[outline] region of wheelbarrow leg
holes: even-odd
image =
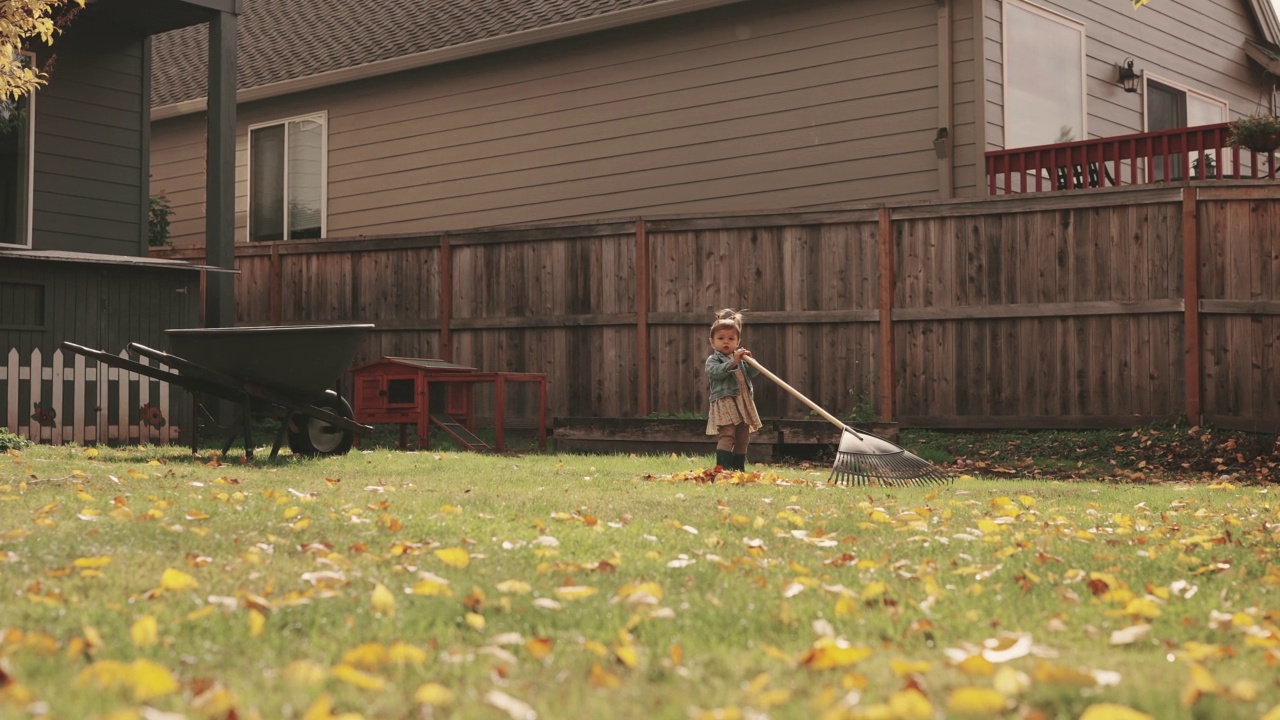
[[[295,415],[295,411],[291,410],[286,410],[285,414],[281,423],[274,442],[270,456],[271,459],[275,459],[285,439],[289,425]]]
[[[201,397],[200,393],[192,391],[191,423],[190,427],[191,435],[191,449],[192,455],[198,454],[198,433],[200,414],[200,407]]]
[[[253,457],[253,446],[251,430],[252,425],[251,402],[249,396],[245,395],[242,400],[243,429],[245,449],[245,458],[251,460]]]

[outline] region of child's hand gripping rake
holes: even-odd
[[[903,448],[873,435],[860,433],[849,427],[768,370],[750,356],[743,356],[744,360],[778,385],[843,431],[830,481],[842,485],[883,485],[890,486],[936,484],[949,484],[953,479],[949,474]]]

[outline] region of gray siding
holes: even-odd
[[[136,41],[108,51],[91,51],[59,46],[57,62],[47,87],[39,91],[36,107],[36,140],[32,248],[43,250],[63,250],[137,256],[145,254],[147,230],[141,210],[146,204],[145,130],[143,125],[145,57],[143,41]]]
[[[24,356],[37,347],[45,354],[55,351],[65,340],[118,353],[131,341],[162,349],[166,346],[164,328],[196,327],[199,317],[199,271],[131,267],[124,265],[5,258],[0,265],[0,298],[23,298],[22,311],[13,309],[0,316],[0,353],[16,347]]]
[[[1117,83],[1117,65],[1127,57],[1135,58],[1135,68],[1228,102],[1231,117],[1253,113],[1258,106],[1261,71],[1244,53],[1244,40],[1259,38],[1245,0],[1158,0],[1134,12],[1127,4],[1082,0],[1037,0],[1037,5],[1086,23],[1087,137],[1105,137],[1143,131],[1143,93],[1125,93]],[[986,149],[1003,149],[1003,121],[1001,24],[1003,0],[983,0],[985,49]]]
[[[243,106],[239,114],[237,239],[244,242],[247,211],[246,129],[251,124],[318,112],[328,114],[328,236],[406,233],[526,222],[667,213],[720,212],[814,206],[853,201],[930,198],[938,192],[938,167],[932,144],[937,122],[937,10],[932,1],[827,0],[803,3],[756,2]],[[174,203],[173,231],[175,244],[203,243],[203,119],[188,117],[155,123],[152,140],[152,183]],[[972,49],[957,54],[956,62],[972,62]]]

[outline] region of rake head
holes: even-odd
[[[886,486],[931,485],[950,484],[953,480],[952,476],[942,469],[902,448],[876,436],[854,432],[846,428],[842,436],[835,463],[829,481],[838,485],[871,485]]]

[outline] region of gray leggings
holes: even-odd
[[[730,451],[735,454],[746,455],[749,441],[749,428],[746,422],[733,425],[724,425],[718,426],[717,450]]]

